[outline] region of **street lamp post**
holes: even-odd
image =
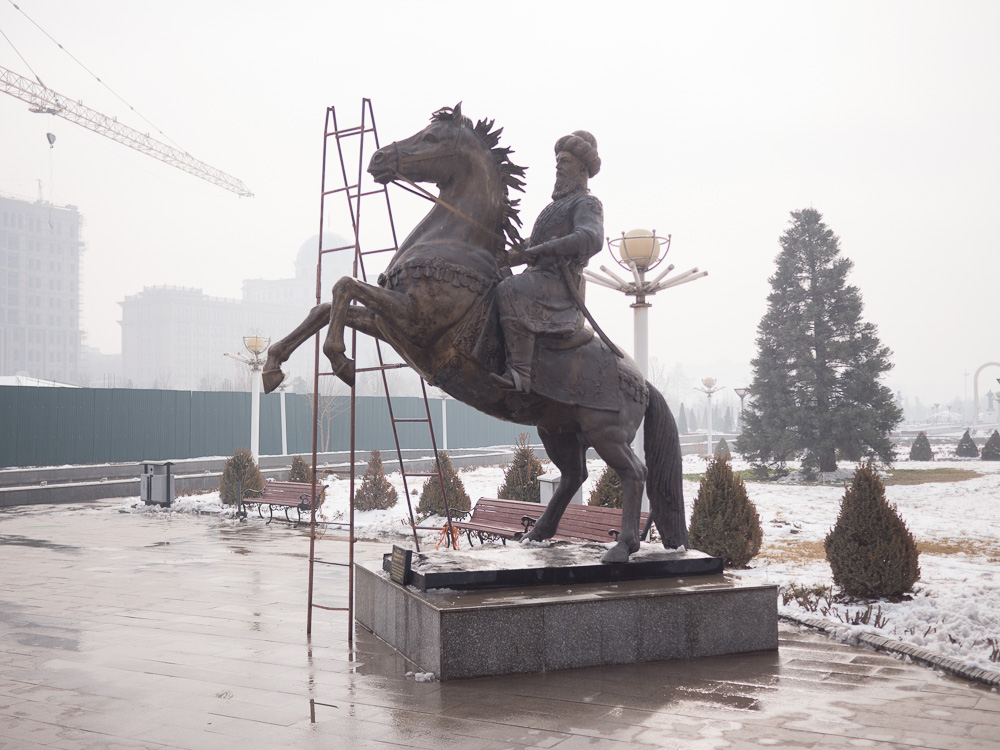
[[[659,265],[670,249],[671,234],[664,239],[656,235],[656,230],[634,229],[613,240],[607,237],[607,245],[619,265],[631,273],[631,280],[626,280],[602,264],[599,273],[584,269],[583,274],[591,281],[601,286],[618,291],[635,298],[635,302],[630,305],[634,311],[634,359],[644,379],[649,378],[648,325],[648,310],[651,304],[645,300],[656,293],[706,276],[707,272],[693,268],[672,278],[666,278],[675,267],[672,263],[650,281],[646,281],[646,273]],[[644,454],[643,431],[639,429],[634,440],[634,449],[640,456]],[[644,510],[648,510],[648,500],[644,492],[642,504]]]
[[[260,374],[265,360],[260,356],[269,348],[270,340],[257,335],[243,337],[245,347],[251,353],[252,358],[227,353],[223,355],[248,365],[251,370],[251,433],[250,448],[254,462],[259,464],[259,427],[261,379]]]
[[[707,415],[707,454],[710,458],[713,454],[712,449],[713,436],[712,431],[712,403],[711,401],[712,395],[722,389],[721,387],[716,387],[716,379],[711,377],[707,377],[702,380],[703,388],[695,388],[695,390],[701,391],[707,395],[708,404]]]
[[[286,391],[288,384],[288,379],[286,375],[286,379],[277,387],[280,395],[280,409],[281,427],[282,449],[282,455],[288,455],[287,436],[286,396]]]
[[[743,421],[744,399],[750,389],[743,387],[738,388],[734,388],[734,391],[740,400],[740,411],[738,415],[737,431],[742,433]]]

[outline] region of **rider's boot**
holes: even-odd
[[[505,371],[501,374],[491,373],[490,377],[494,384],[505,390],[513,390],[530,394],[531,384],[532,365],[534,356],[535,334],[519,326],[505,331],[505,336],[507,359]]]

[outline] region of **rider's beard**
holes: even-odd
[[[577,177],[570,175],[561,175],[557,173],[556,180],[552,196],[552,200],[557,200],[568,195],[586,190],[586,180],[582,180]]]

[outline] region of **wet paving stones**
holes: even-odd
[[[0,748],[78,750],[308,748],[596,748],[758,748],[763,747],[1000,749],[1000,694],[887,655],[836,643],[820,635],[782,624],[779,652],[438,682],[414,682],[413,665],[373,636],[359,631],[353,647],[347,646],[347,613],[316,610],[312,639],[305,635],[308,536],[286,525],[167,513],[118,513],[118,502],[76,506],[33,506],[0,510]],[[317,571],[317,603],[337,607],[346,605],[346,570],[323,566]],[[318,543],[325,559],[346,559],[347,546],[327,539]],[[388,545],[362,543],[355,549],[360,560],[378,561]]]

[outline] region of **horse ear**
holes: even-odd
[[[462,102],[457,103],[453,109],[453,118],[456,120],[461,120],[462,114],[461,108],[463,103]]]

